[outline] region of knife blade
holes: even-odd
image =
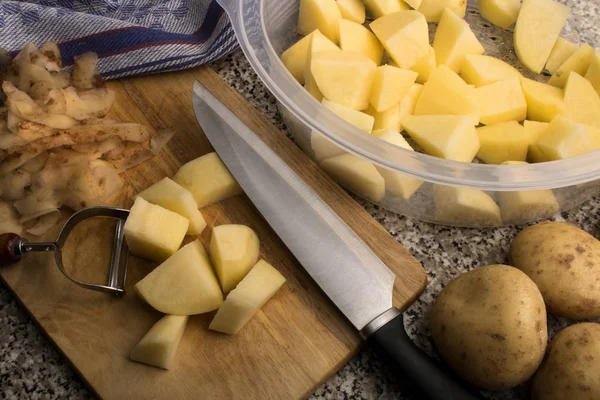
[[[474,392],[446,374],[435,361],[421,351],[408,337],[404,328],[402,314],[392,306],[392,293],[395,276],[370,248],[356,234],[285,162],[224,104],[199,82],[195,82],[193,90],[193,106],[200,126],[216,151],[244,191],[265,219],[310,275],[337,307],[354,326],[380,353],[406,372],[433,399],[478,399]]]

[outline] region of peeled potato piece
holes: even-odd
[[[562,115],[574,121],[595,126],[600,126],[600,98],[590,82],[575,72],[571,72],[564,90],[564,106],[562,110]]]
[[[582,76],[585,75],[591,63],[594,56],[594,49],[589,44],[585,43],[572,54],[556,71],[548,81],[548,84],[561,88],[565,87],[566,84],[571,73],[574,72]]]
[[[436,67],[437,63],[436,61],[435,50],[430,46],[429,50],[426,56],[417,61],[417,63],[413,66],[410,69],[418,74],[416,82],[421,83],[425,83],[429,78],[432,72]]]
[[[519,13],[520,5],[520,0],[478,0],[478,7],[482,16],[493,24],[502,28],[507,29],[516,22]]]
[[[564,90],[544,83],[525,78],[521,78],[521,84],[527,105],[527,117],[531,120],[543,122],[549,122],[557,115],[561,113],[564,107]]]
[[[437,65],[446,65],[455,72],[459,73],[464,59],[466,55],[471,54],[480,55],[484,53],[484,49],[475,36],[467,22],[465,21],[449,9],[445,9],[442,14],[433,42],[433,48],[435,51],[436,61]]]
[[[600,52],[596,51],[589,67],[585,75],[585,78],[590,81],[593,86],[598,94],[600,95]]]
[[[364,23],[366,17],[366,13],[365,6],[361,0],[336,0],[336,3],[341,13],[343,19],[355,22],[360,24]]]
[[[521,78],[521,74],[512,66],[501,60],[490,56],[473,54],[467,54],[463,59],[460,71],[461,76],[467,83],[478,87],[490,84],[502,80],[513,78]]]
[[[593,136],[588,132],[588,128],[584,125],[570,120],[562,116],[556,116],[545,130],[536,143],[531,146],[530,151],[534,149],[536,156],[540,158],[540,161],[554,161],[573,157],[593,151],[598,149],[598,144]]]
[[[384,179],[385,183],[386,189],[395,195],[407,200],[419,189],[423,182],[419,180],[409,176],[394,172],[386,168],[375,166]],[[402,148],[412,151],[414,151],[401,134],[392,130],[387,130],[378,135],[379,138],[387,142]]]
[[[400,11],[409,9],[403,0],[363,0],[368,11],[373,18],[377,18]]]
[[[180,342],[183,335],[188,318],[187,316],[173,315],[166,315],[153,325],[136,346],[130,352],[129,358],[134,361],[165,369],[169,369],[175,357]]]
[[[377,68],[375,72],[371,91],[370,102],[377,112],[382,112],[399,103],[408,93],[410,89],[417,79],[418,73],[413,71],[405,70],[388,65],[384,65]]]
[[[487,125],[491,125],[512,120],[517,121],[524,120],[527,115],[527,103],[518,78],[514,78],[496,82],[475,89],[475,96],[479,110],[480,122]]]
[[[434,190],[434,201],[436,209],[435,214],[437,220],[453,225],[470,226],[493,225],[500,225],[502,221],[499,207],[489,195],[482,191],[457,187],[443,186],[436,186]]]
[[[453,12],[461,18],[464,18],[466,11],[467,1],[463,0],[423,0],[418,10],[423,14],[428,22],[439,22],[444,9],[448,9]]]
[[[342,18],[340,11],[334,0],[301,0],[299,6],[299,11],[297,27],[298,34],[306,35],[317,29],[326,36],[333,42],[337,44],[339,41],[338,21]]]
[[[373,164],[351,154],[347,153],[324,159],[320,164],[323,169],[336,180],[340,182],[346,187],[358,194],[367,198],[373,201],[379,201],[385,196],[385,183],[384,179]]]
[[[377,65],[381,64],[383,53],[383,48],[377,38],[369,29],[358,23],[342,19],[339,21],[340,39],[340,49],[346,51],[354,51],[363,55],[369,58]]]
[[[508,121],[502,123],[476,128],[479,139],[480,147],[476,157],[488,164],[501,164],[507,161],[525,161],[526,159],[529,146],[532,142],[532,137],[517,121]]]
[[[578,49],[577,45],[559,36],[556,41],[548,59],[544,68],[553,75],[563,63]]]
[[[305,83],[304,74],[306,67],[307,54],[309,45],[313,34],[312,32],[295,43],[282,53],[281,58],[283,64],[294,77],[302,86]]]

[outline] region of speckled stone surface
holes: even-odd
[[[357,199],[379,222],[423,264],[429,279],[427,290],[405,313],[405,322],[410,335],[417,344],[428,352],[434,354],[432,343],[430,339],[428,314],[436,295],[452,278],[479,265],[506,263],[509,244],[520,228],[478,229],[463,229],[438,226],[399,216],[361,200]],[[0,399],[87,399],[93,397],[79,378],[18,304],[4,286],[0,285]],[[405,400],[422,398],[402,377],[387,369],[370,350],[365,349],[315,392],[310,399],[396,399]],[[259,81],[241,53],[236,53],[213,65],[216,71],[282,130],[288,133],[277,110],[274,98]],[[579,226],[596,237],[600,237],[600,198],[595,198],[568,213],[555,216],[554,220],[566,220]],[[584,17],[574,24],[572,17],[564,35],[574,41],[588,41],[597,47],[599,30],[595,27]],[[575,16],[598,15],[598,0],[569,2]],[[511,391],[486,393],[486,398],[500,400],[528,399],[526,384]],[[549,316],[550,336],[568,325],[568,321]]]

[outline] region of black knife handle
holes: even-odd
[[[448,374],[444,367],[414,344],[405,331],[402,314],[399,314],[384,325],[368,336],[367,340],[380,356],[407,374],[411,381],[416,385],[432,400],[483,400],[482,396],[474,389],[467,386]]]

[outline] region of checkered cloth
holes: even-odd
[[[15,53],[29,41],[39,46],[47,40],[58,42],[65,66],[72,64],[74,56],[90,51],[96,52],[99,56],[99,71],[106,80],[126,76],[184,69],[213,61],[237,49],[237,42],[227,16],[215,0],[29,0],[25,1],[0,1],[0,47]]]

